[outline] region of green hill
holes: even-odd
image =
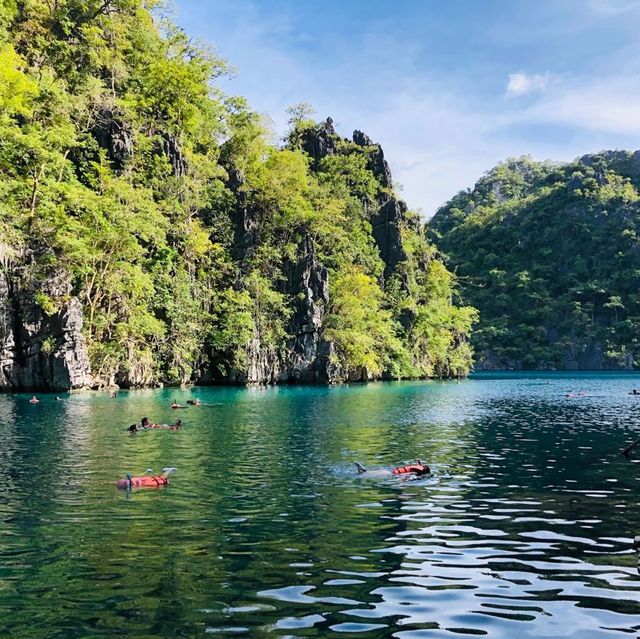
[[[142,0],[4,0],[0,8],[0,389],[198,383],[332,382],[378,378],[465,375],[472,359],[467,337],[476,312],[455,304],[455,282],[427,240],[417,216],[396,198],[382,149],[359,131],[349,140],[337,135],[331,123],[310,121],[304,109],[293,109],[288,142],[274,147],[260,117],[240,98],[222,94],[215,81],[226,72],[226,63],[195,43]]]
[[[478,308],[481,318],[473,340],[477,353],[477,367],[495,369],[601,369],[636,368],[640,362],[640,218],[640,153],[614,151],[585,156],[567,165],[534,162],[527,158],[506,161],[488,173],[469,192],[461,192],[440,209],[429,224],[429,235],[449,258],[449,265],[459,277],[464,301]]]

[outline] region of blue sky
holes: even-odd
[[[323,0],[174,0],[173,17],[192,37],[209,42],[235,69],[234,77],[221,82],[226,92],[246,96],[253,108],[270,116],[277,134],[284,132],[287,106],[302,102],[312,103],[318,119],[331,115],[341,134],[348,137],[357,127],[382,144],[406,203],[427,217],[458,191],[471,186],[486,171],[506,157],[530,155],[536,159],[569,160],[585,153],[614,148],[639,149],[640,141],[640,0]]]

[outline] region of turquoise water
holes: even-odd
[[[618,455],[619,449],[640,435],[640,397],[627,395],[640,379],[629,375],[540,376],[482,376],[462,382],[388,383],[333,388],[205,389],[121,392],[116,400],[101,392],[64,395],[61,403],[44,394],[40,404],[30,406],[27,395],[0,395],[0,636],[21,639],[237,637],[505,637],[634,637],[640,628],[640,582],[630,541],[640,530],[640,465]],[[432,479],[410,481],[354,474],[353,459],[378,470],[418,458],[428,461],[434,470]],[[126,493],[115,489],[116,479],[166,466],[178,467],[167,488]],[[183,431],[151,431],[129,436],[125,427],[145,415],[158,422],[185,421]],[[197,396],[210,405],[172,411],[168,404]]]

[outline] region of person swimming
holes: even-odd
[[[143,417],[141,421],[141,425],[139,426],[136,424],[131,424],[127,429],[129,433],[136,433],[140,430],[153,429],[162,429],[173,430],[173,431],[182,429],[182,422],[179,418],[174,424],[159,424],[151,423],[147,417]]]
[[[40,400],[34,395],[29,401],[29,403],[35,404],[36,403],[40,403]]]
[[[422,477],[428,475],[431,471],[429,467],[420,460],[418,458],[414,463],[409,465],[396,467],[391,470],[385,469],[377,469],[373,471],[370,471],[359,462],[354,462],[357,470],[358,474],[362,474],[367,473],[374,476],[405,475],[416,477]]]
[[[168,467],[163,469],[162,474],[156,476],[146,474],[154,472],[149,468],[146,470],[144,475],[134,477],[127,473],[126,479],[117,480],[116,484],[118,489],[129,490],[133,488],[155,488],[168,485],[169,481],[168,476],[178,469],[174,467]]]
[[[171,405],[171,408],[174,409],[183,409],[188,407],[179,404],[174,400]]]
[[[191,399],[187,400],[187,404],[194,406],[198,406],[203,404],[202,403],[201,400],[196,398],[197,399]]]

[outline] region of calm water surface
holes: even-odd
[[[640,435],[640,397],[628,396],[640,376],[474,378],[461,383],[392,383],[333,388],[207,389],[122,392],[114,401],[107,392],[65,395],[61,403],[44,394],[40,405],[29,405],[27,395],[0,395],[0,637],[23,639],[249,637],[396,637],[404,639],[469,636],[590,638],[637,636],[640,629],[640,579],[630,541],[640,530],[640,465],[617,455],[620,448]],[[408,481],[354,475],[352,462],[357,459],[373,469],[392,466],[418,457],[431,463],[434,473],[430,480]],[[179,468],[168,488],[127,493],[115,490],[115,479],[166,466]],[[145,415],[158,422],[183,418],[185,430],[126,434],[126,426]],[[212,405],[172,411],[168,404],[195,396]],[[570,391],[586,393],[567,399]]]

